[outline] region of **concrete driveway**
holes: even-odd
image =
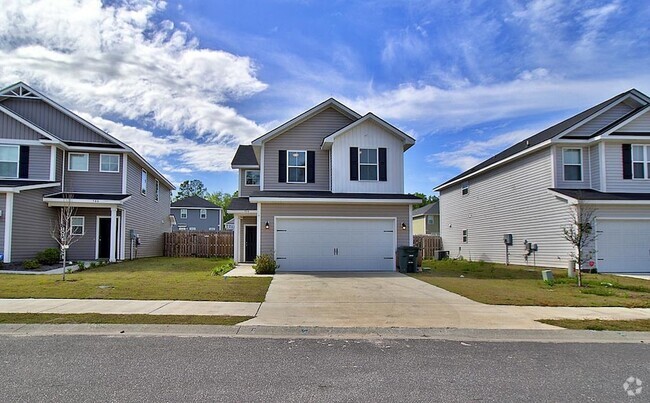
[[[266,297],[255,317],[242,325],[283,326],[364,327],[436,327],[505,329],[546,329],[554,327],[535,322],[529,315],[514,314],[507,306],[484,305],[426,283],[398,273],[332,273],[294,274],[284,273],[275,275]]]

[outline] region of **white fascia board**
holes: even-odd
[[[548,140],[541,143],[520,152],[502,160],[494,163],[477,171],[462,177],[452,182],[446,183],[437,187],[432,190],[439,191],[460,182],[483,173],[487,171],[522,157],[526,155],[551,145],[551,140]]]
[[[609,206],[614,205],[650,205],[650,200],[627,200],[623,201],[613,200],[581,200],[577,204],[600,205],[605,205]]]
[[[250,197],[249,200],[254,203],[264,203],[287,204],[302,203],[335,204],[410,204],[408,205],[419,204],[422,200],[400,199],[347,199],[339,198],[335,199],[331,198],[283,198],[261,197]]]
[[[331,134],[324,139],[322,143],[321,149],[326,150],[330,149],[332,144],[337,137],[360,125],[369,120],[371,120],[379,125],[392,134],[404,141],[404,151],[416,143],[414,139],[405,133],[369,112],[363,117]]]
[[[231,165],[231,168],[234,169],[258,169],[261,167],[258,165]]]
[[[563,194],[549,189],[548,192],[550,194],[566,201],[570,204],[577,204],[578,202],[578,200],[569,196]]]
[[[103,147],[81,146],[67,146],[67,150],[75,152],[79,151],[90,152],[115,153],[123,153],[128,150],[121,148],[111,148]]]
[[[250,216],[250,215],[254,216],[257,214],[257,210],[227,210],[227,213],[235,215],[244,216]]]
[[[77,207],[114,207],[122,205],[132,197],[130,196],[120,201],[112,200],[103,200],[99,199],[95,200],[82,200],[74,199],[48,198],[46,195],[42,200],[47,203],[49,207],[64,207],[68,206]]]

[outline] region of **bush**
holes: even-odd
[[[234,263],[230,262],[229,263],[218,266],[213,268],[211,272],[212,277],[213,276],[219,276],[224,274],[228,272],[234,268],[235,267]]]
[[[36,259],[40,264],[47,265],[53,265],[59,263],[61,260],[61,254],[59,249],[55,248],[48,248],[36,254]]]
[[[32,270],[37,269],[38,269],[42,266],[41,265],[38,260],[34,259],[29,259],[31,260],[25,260],[22,265],[24,269]]]
[[[275,274],[276,269],[280,267],[276,262],[271,255],[264,254],[256,257],[255,262],[253,268],[257,274]]]

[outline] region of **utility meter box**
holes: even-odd
[[[503,241],[505,245],[512,246],[513,244],[513,238],[512,234],[504,234]]]

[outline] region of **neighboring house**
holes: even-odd
[[[414,210],[412,214],[413,220],[413,231],[414,235],[440,235],[440,227],[439,204],[436,202],[419,208]]]
[[[209,201],[198,196],[191,196],[171,203],[171,214],[174,216],[176,224],[172,226],[172,231],[221,231],[222,209],[218,206]]]
[[[234,218],[232,218],[224,223],[224,229],[230,231],[234,231],[235,224],[234,222]]]
[[[239,197],[233,199],[227,212],[234,214],[235,261],[252,261],[259,254],[273,254],[282,271],[341,270],[395,271],[395,252],[399,245],[412,245],[411,213],[413,204],[421,203],[421,199],[404,193],[403,154],[415,143],[414,139],[371,113],[362,116],[333,99],[329,99],[253,141],[251,145],[240,145],[234,157],[231,167],[239,170]]]
[[[5,263],[32,259],[39,250],[58,246],[50,236],[51,225],[57,218],[60,207],[70,206],[76,208],[75,216],[72,220],[73,230],[82,236],[70,247],[67,257],[72,260],[95,259],[101,258],[113,261],[134,257],[157,256],[163,253],[163,233],[169,230],[169,196],[173,185],[134,150],[25,84],[19,83],[0,90],[0,224],[0,245]]]
[[[650,268],[650,98],[637,90],[632,89],[576,115],[518,143],[437,187],[440,193],[441,231],[445,249],[450,251],[451,257],[462,256],[467,259],[506,262],[505,234],[512,234],[514,244],[509,247],[509,261],[516,264],[532,264],[534,259],[539,266],[567,267],[573,247],[563,237],[563,228],[571,224],[570,216],[573,206],[582,205],[595,210],[595,229],[597,236],[590,265],[604,272],[648,272]],[[525,242],[537,244],[539,250],[533,255],[526,252]]]

